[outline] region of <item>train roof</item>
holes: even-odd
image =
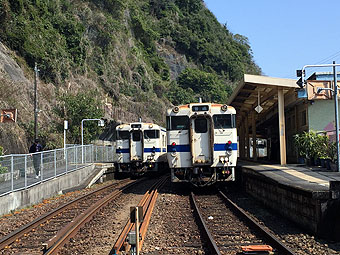
[[[116,127],[116,130],[130,130],[134,129],[151,130],[161,130],[165,131],[166,130],[164,127],[157,125],[159,124],[149,123],[138,122],[135,122],[131,123],[125,123],[121,124]]]
[[[189,104],[176,106],[172,108],[167,110],[167,115],[176,115],[180,113],[183,114],[192,114],[196,112],[208,112],[213,114],[224,113],[232,114],[236,114],[236,111],[234,107],[229,105],[225,105],[216,103],[191,103]]]

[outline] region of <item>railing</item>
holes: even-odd
[[[96,162],[114,162],[114,146],[108,146],[83,145],[85,146],[70,146],[65,149],[59,149],[29,154],[13,154],[4,156],[0,156],[0,196],[19,190],[25,189],[40,183],[82,168]],[[82,157],[82,151],[84,154]]]

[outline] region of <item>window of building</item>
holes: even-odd
[[[306,110],[305,110],[301,112],[301,126],[305,126],[307,123],[307,117]]]

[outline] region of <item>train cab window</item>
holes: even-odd
[[[207,127],[207,119],[205,118],[197,118],[197,120],[196,118],[194,122],[195,128],[195,133],[206,133],[208,128]]]
[[[133,132],[132,135],[132,140],[135,141],[141,141],[141,132],[137,131],[139,132]]]
[[[214,129],[235,128],[236,122],[235,115],[227,114],[215,114],[214,116],[213,114],[214,125]]]
[[[167,119],[167,126],[168,130],[188,130],[189,128],[189,117],[187,116],[172,116]]]
[[[160,133],[159,130],[144,130],[144,138],[147,139],[156,139],[160,137]]]
[[[128,140],[130,138],[130,134],[129,131],[118,131],[117,136],[117,140]]]

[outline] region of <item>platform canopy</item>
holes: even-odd
[[[244,115],[248,115],[251,111],[255,110],[255,108],[258,104],[258,98],[260,95],[260,106],[264,109],[260,112],[262,116],[269,111],[277,104],[278,93],[278,89],[282,87],[284,94],[285,94],[299,88],[294,79],[276,78],[257,75],[244,74],[244,76],[237,87],[232,94],[227,103],[228,105],[232,105],[237,111],[238,114]]]
[[[291,95],[288,101],[295,100],[295,89],[299,88],[294,79],[276,78],[257,75],[244,74],[244,76],[237,87],[232,94],[227,103],[235,108],[237,112],[237,125],[240,131],[243,127],[248,135],[249,126],[252,126],[253,130],[253,139],[256,139],[256,129],[255,124],[257,120],[265,119],[269,115],[279,112],[279,117],[280,137],[282,134],[282,139],[280,139],[281,164],[286,164],[285,153],[285,138],[284,129],[285,125],[284,120],[284,116],[285,96],[287,99],[287,95]],[[249,158],[249,149],[246,156]],[[254,145],[253,149],[256,149],[256,142]],[[251,118],[249,121],[250,125],[248,125],[248,119]],[[255,154],[255,161],[257,158]]]

